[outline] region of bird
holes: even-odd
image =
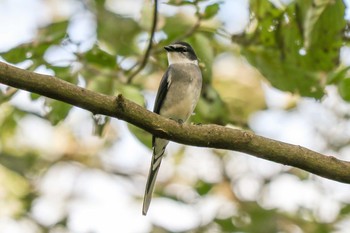
[[[156,97],[153,112],[181,123],[185,123],[193,113],[194,110],[200,97],[202,86],[202,75],[199,67],[197,55],[189,43],[180,41],[181,42],[176,42],[164,47],[167,53],[168,67],[161,80]],[[143,216],[147,214],[149,208],[156,179],[166,147],[170,141],[152,136],[152,144],[153,150],[150,168],[145,189],[142,212]]]

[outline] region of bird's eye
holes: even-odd
[[[180,50],[180,52],[187,52],[188,51],[186,47],[182,47]]]

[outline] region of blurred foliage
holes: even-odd
[[[344,43],[344,32],[346,24],[344,17],[345,7],[343,1],[327,1],[297,0],[282,9],[278,8],[268,1],[251,1],[251,8],[253,12],[252,27],[249,31],[239,36],[238,43],[243,42],[242,52],[247,58],[251,64],[258,68],[263,75],[269,80],[272,85],[281,90],[299,94],[303,96],[308,96],[320,99],[324,94],[324,87],[328,84],[325,77],[333,74],[339,65],[339,52]]]
[[[192,0],[184,1],[172,0],[161,2],[178,10],[173,14],[160,14],[157,30],[158,38],[154,44],[146,67],[129,83],[129,76],[141,63],[151,23],[143,20],[151,20],[150,3],[145,0],[140,19],[114,12],[105,0],[71,1],[83,5],[79,10],[92,15],[94,23],[91,28],[96,27],[91,45],[83,47],[83,41],[74,41],[71,37],[69,29],[72,24],[74,14],[55,19],[37,29],[32,40],[1,53],[1,57],[10,63],[18,64],[24,62],[28,70],[35,71],[45,68],[59,78],[104,94],[113,95],[121,94],[141,105],[146,106],[144,90],[156,91],[161,75],[167,67],[166,57],[162,47],[179,39],[187,41],[193,46],[199,58],[204,80],[202,95],[192,120],[197,123],[233,124],[243,127],[249,127],[248,120],[251,114],[266,107],[260,82],[262,78],[277,89],[297,95],[321,99],[325,94],[325,85],[333,85],[337,87],[342,98],[350,102],[350,83],[349,68],[340,63],[339,52],[341,47],[348,44],[349,29],[344,18],[345,5],[341,0],[296,0],[287,5],[276,4],[266,0],[250,0],[250,22],[242,34],[230,35],[216,16],[220,13],[222,1]],[[19,121],[28,116],[36,116],[61,130],[73,107],[65,103],[31,94],[31,102],[42,101],[44,106],[44,113],[34,113],[11,104],[10,100],[16,96],[17,91],[9,88],[0,92],[0,183],[2,187],[0,194],[0,216],[26,217],[39,191],[32,188],[34,180],[39,177],[60,160],[73,161],[92,168],[105,169],[96,155],[99,151],[111,147],[117,136],[110,132],[110,120],[94,116],[95,134],[104,137],[106,130],[112,136],[104,140],[97,149],[79,143],[79,139],[65,132],[64,140],[70,140],[69,146],[56,152],[35,150],[16,138]],[[333,232],[336,224],[350,215],[350,204],[344,203],[339,215],[333,222],[325,223],[316,220],[311,212],[307,217],[285,212],[278,209],[265,209],[258,202],[240,200],[233,191],[234,179],[228,182],[231,197],[229,201],[237,206],[236,213],[228,216],[215,216],[213,221],[189,232],[245,232],[249,233],[282,232]],[[241,63],[239,72],[235,74],[214,73],[214,65],[225,53],[235,57],[243,57],[260,72],[255,72],[246,64]],[[199,179],[193,186],[195,193],[202,197],[211,196],[218,185]],[[150,148],[150,135],[142,130],[130,125],[128,130],[144,144]],[[49,51],[58,48],[71,54],[71,59],[52,61],[47,58]],[[59,226],[67,227],[67,215],[51,229]],[[167,194],[160,189],[157,194],[181,201],[176,197]],[[51,232],[49,228],[38,224],[42,232]],[[168,232],[159,226],[154,226],[155,232]],[[49,2],[42,1],[48,7],[52,7]],[[188,7],[194,15],[182,8]],[[231,67],[225,67],[229,72]]]

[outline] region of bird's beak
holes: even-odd
[[[165,46],[164,49],[168,52],[174,51],[174,50],[173,46],[169,45],[170,46]]]

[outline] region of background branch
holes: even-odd
[[[134,77],[146,66],[148,59],[150,55],[151,49],[152,49],[153,39],[155,32],[157,24],[158,12],[158,1],[156,0],[154,0],[154,4],[153,19],[152,26],[150,34],[148,46],[145,53],[141,63],[139,67],[129,76],[127,83],[131,83]]]
[[[197,14],[197,19],[194,25],[190,28],[182,35],[176,38],[174,41],[181,41],[193,35],[197,30],[200,27],[201,21],[202,20],[199,14]]]
[[[346,183],[350,183],[350,163],[331,156],[326,156],[303,147],[282,142],[262,137],[248,131],[233,129],[217,125],[202,125],[198,126],[187,124],[181,125],[173,121],[160,116],[124,98],[120,95],[117,97],[105,95],[82,88],[52,76],[39,74],[14,67],[5,63],[0,62],[0,83],[56,99],[90,111],[94,114],[101,114],[117,118],[126,121],[143,129],[159,137],[184,144],[197,146],[231,150],[243,152],[253,155],[260,158],[287,165],[293,166],[330,179]]]

